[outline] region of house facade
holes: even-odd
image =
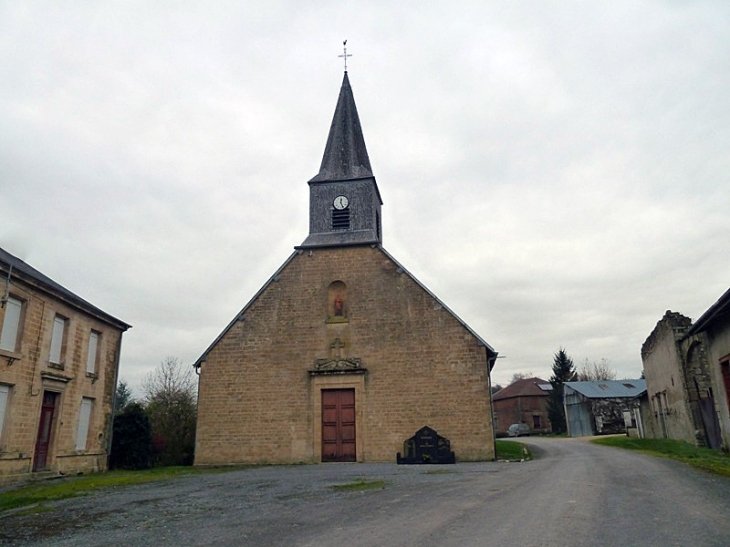
[[[345,73],[319,173],[310,182],[310,234],[194,364],[199,374],[199,397],[195,465],[353,461],[395,461],[405,441],[426,425],[448,439],[458,461],[489,460],[495,458],[489,373],[498,354],[382,247],[381,196],[370,165],[347,73]]]
[[[0,249],[0,355],[0,483],[14,482],[31,477],[105,470],[111,439],[111,420],[122,336],[129,326],[89,303],[6,251]]]
[[[548,399],[552,388],[551,383],[536,377],[517,380],[493,395],[493,399],[495,430],[498,436],[506,435],[510,425],[517,423],[523,423],[528,425],[533,433],[548,433],[552,431],[552,427],[548,414]]]
[[[728,401],[730,397],[730,291],[728,291],[693,324],[691,319],[679,313],[667,311],[642,346],[642,357],[647,384],[648,410],[645,420],[647,430],[652,437],[677,439],[703,446],[718,448],[730,446],[730,414],[728,410]]]

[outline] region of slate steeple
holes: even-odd
[[[359,118],[347,72],[345,72],[334,115],[331,125],[319,173],[308,182],[310,189],[310,234],[299,248],[342,246],[383,243],[380,225],[382,200],[371,168]]]
[[[352,91],[347,72],[345,72],[338,100],[319,172],[310,182],[316,182],[353,179],[373,176]]]

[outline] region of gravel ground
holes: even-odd
[[[89,546],[256,546],[367,547],[432,545],[450,547],[518,545],[522,547],[614,547],[621,544],[641,547],[697,545],[727,547],[730,543],[730,481],[663,459],[568,439],[521,438],[540,457],[527,463],[458,463],[454,465],[400,466],[393,464],[332,464],[252,468],[218,474],[194,475],[146,485],[96,491],[90,495],[49,504],[50,511],[24,516],[21,511],[0,515],[0,544],[42,547]],[[360,479],[385,482],[383,489],[345,492],[332,487]]]
[[[369,490],[352,492],[335,490],[334,486],[348,484],[359,479],[385,481],[388,489],[397,490],[425,487],[442,483],[454,484],[467,479],[471,474],[495,472],[501,464],[492,462],[451,465],[401,466],[390,464],[339,464],[260,467],[214,474],[186,476],[167,481],[123,488],[102,489],[80,498],[74,498],[48,504],[52,511],[22,516],[23,509],[0,517],[0,544],[49,546],[82,545],[114,545],[123,538],[123,545],[167,545],[182,541],[189,545],[193,537],[198,538],[192,545],[204,545],[220,536],[220,532],[231,527],[237,530],[233,535],[244,542],[249,538],[256,546],[261,531],[270,527],[276,528],[283,515],[296,520],[297,513],[301,512],[302,520],[317,516],[315,508],[367,496],[373,492]],[[296,521],[288,527],[297,528]]]

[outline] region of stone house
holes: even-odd
[[[506,435],[510,425],[517,423],[526,423],[534,433],[548,433],[552,431],[552,426],[548,416],[548,400],[552,387],[550,383],[537,377],[518,380],[494,394],[493,399],[495,430],[498,436]]]
[[[113,399],[116,385],[122,335],[130,326],[92,305],[5,250],[0,249],[0,408],[0,483],[8,483],[34,477],[105,470],[110,446]]]
[[[626,433],[633,429],[637,437],[643,437],[643,426],[640,408],[642,396],[646,393],[646,381],[641,379],[631,380],[609,380],[564,382],[563,398],[568,435],[572,437]]]
[[[348,76],[345,72],[319,173],[310,180],[310,230],[306,239],[252,298],[194,364],[199,374],[199,399],[195,465],[351,461],[394,461],[404,442],[426,425],[448,439],[458,461],[492,460],[495,456],[489,374],[498,354],[382,247],[381,212],[382,200],[370,165]]]
[[[730,414],[728,410],[728,401],[730,397],[730,290],[729,290],[693,324],[691,319],[679,313],[667,311],[642,346],[642,357],[646,379],[650,409],[644,420],[648,436],[656,438],[672,438],[713,448],[730,447]]]

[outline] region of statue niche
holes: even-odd
[[[328,288],[327,309],[327,322],[335,323],[340,322],[348,322],[347,305],[347,288],[344,282],[338,280],[331,283]]]

